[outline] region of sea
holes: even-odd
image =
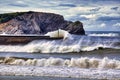
[[[44,40],[46,39],[39,40],[35,40],[26,44],[6,45],[0,45],[0,80],[120,80],[120,31],[86,31],[86,35],[80,35],[68,34],[70,35],[63,39],[51,40]]]

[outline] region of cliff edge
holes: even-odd
[[[74,22],[70,21],[67,21],[63,19],[65,18],[61,15],[52,13],[35,12],[29,11],[31,12],[23,12],[16,15],[14,12],[14,17],[12,14],[12,17],[9,15],[4,16],[4,14],[0,14],[0,19],[4,19],[0,21],[0,31],[3,32],[7,33],[8,34],[46,34],[48,32],[56,30],[61,29],[65,30],[72,34],[83,35],[85,34],[85,32],[83,28],[83,24],[79,21]]]

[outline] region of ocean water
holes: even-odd
[[[47,77],[43,76],[44,77],[38,76],[40,77],[36,76],[0,76],[0,80],[97,80],[95,79],[87,79],[81,78],[83,79],[77,78],[71,78],[57,77],[53,77],[45,76]]]
[[[90,36],[106,36],[113,37],[114,36],[115,37],[120,36],[120,31],[86,31],[86,34]]]
[[[85,36],[73,35],[71,34],[66,38],[58,40],[35,40],[27,44],[21,45],[23,44],[15,45],[0,45],[0,74],[0,78],[6,79],[7,80],[9,74],[9,78],[21,79],[20,78],[20,76],[25,76],[24,79],[26,79],[30,78],[30,76],[42,76],[40,77],[32,77],[35,80],[40,79],[49,79],[49,77],[42,77],[45,76],[51,76],[51,79],[57,80],[61,79],[62,80],[66,80],[69,78],[66,77],[72,77],[70,78],[71,80],[75,80],[79,79],[81,80],[106,79],[112,79],[119,80],[120,78],[120,32],[108,31],[87,31]]]

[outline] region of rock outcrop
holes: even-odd
[[[84,29],[83,28],[83,24],[79,21],[73,22],[64,20],[64,17],[58,14],[51,13],[35,12],[25,12],[25,13],[16,17],[12,19],[7,22],[3,23],[0,23],[0,29],[1,31],[6,33],[9,34],[46,34],[48,32],[56,30],[61,29],[65,30],[73,34],[84,35],[85,33]]]

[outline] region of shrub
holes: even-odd
[[[0,23],[3,23],[8,21],[16,17],[25,13],[26,12],[16,12],[14,13],[10,13],[0,14]]]

